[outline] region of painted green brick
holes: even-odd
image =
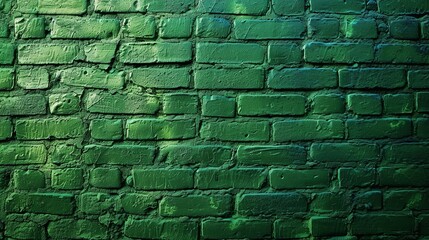
[[[15,50],[15,46],[10,43],[2,43],[4,42],[0,43],[0,56],[2,56],[2,58],[0,58],[0,65],[5,64],[12,64],[15,58],[14,54]]]
[[[363,210],[379,210],[381,209],[383,204],[383,199],[382,201],[383,196],[382,192],[377,190],[373,190],[375,191],[366,191],[356,195],[353,200],[354,202],[354,209]]]
[[[324,68],[286,68],[281,70],[273,70],[269,72],[267,84],[269,88],[278,89],[311,89],[332,88],[338,86],[337,79],[337,74],[334,69]]]
[[[335,18],[310,18],[308,21],[308,36],[317,39],[324,39],[337,38],[339,34],[339,30],[340,26],[339,20]]]
[[[338,171],[338,176],[340,187],[343,188],[366,187],[375,185],[376,179],[376,174],[375,169],[367,168],[339,168]]]
[[[140,86],[147,88],[160,88],[165,89],[184,88],[188,88],[190,84],[190,68],[155,68],[136,68],[132,70],[132,74],[130,78],[132,82]]]
[[[393,190],[388,192],[385,192],[383,205],[385,210],[392,211],[415,210],[423,210],[428,209],[426,202],[429,201],[429,192],[425,191],[409,190]]]
[[[273,233],[275,238],[285,239],[296,238],[305,238],[310,236],[310,234],[307,222],[306,220],[295,218],[287,218],[283,219],[277,219],[274,223],[274,229]]]
[[[426,215],[422,214],[423,215],[419,215],[419,220],[418,225],[419,233],[426,235],[429,235],[429,215],[425,214]]]
[[[83,170],[79,168],[69,168],[65,169],[56,169],[52,170],[52,174],[51,181],[52,188],[66,190],[73,190],[82,189],[83,187],[84,180],[83,175]]]
[[[86,108],[89,112],[94,113],[126,114],[153,114],[159,110],[160,106],[159,99],[151,95],[129,94],[111,94],[107,92],[90,92],[85,100]]]
[[[287,1],[277,0],[273,0],[272,3],[272,8],[274,12],[278,15],[282,16],[289,15],[300,15],[304,14],[305,2],[304,0],[297,0]]]
[[[11,120],[8,118],[0,118],[0,140],[4,140],[12,137],[13,130],[13,126]]]
[[[83,155],[84,163],[89,164],[102,165],[106,164],[117,165],[148,165],[153,163],[155,151],[154,147],[147,146],[133,145],[118,145],[120,144],[111,146],[91,145],[84,146]],[[124,156],[128,156],[125,159]]]
[[[49,107],[50,113],[57,115],[67,115],[75,113],[79,111],[80,109],[80,98],[81,96],[75,93],[65,93],[61,94],[51,94],[48,99],[49,101]]]
[[[72,194],[64,193],[12,193],[7,197],[5,204],[5,208],[7,212],[16,213],[38,213],[60,215],[70,215],[73,213],[74,205],[74,198]]]
[[[244,63],[258,64],[263,62],[265,58],[265,47],[261,45],[253,43],[196,43],[196,62],[201,63],[219,63],[224,64],[235,63],[239,64]]]
[[[330,94],[328,95],[316,95],[312,100],[313,113],[320,114],[327,114],[344,113],[345,109],[345,99],[342,95],[336,94]]]
[[[125,221],[124,233],[126,236],[134,238],[157,239],[181,239],[198,240],[198,224],[196,221],[175,219],[158,219],[158,218],[138,220],[136,219],[128,218],[126,222]]]
[[[379,0],[378,3],[378,7],[380,12],[384,14],[392,15],[401,14],[420,14],[429,12],[429,3],[425,1],[413,0],[408,1],[402,0]]]
[[[411,71],[408,71],[408,86],[413,89],[424,89],[429,88],[429,71],[427,70],[415,70]]]
[[[379,183],[380,186],[399,187],[427,187],[429,184],[427,180],[427,174],[429,174],[429,170],[424,168],[409,167],[403,168],[383,167],[378,169]],[[413,176],[412,178],[409,176]]]
[[[413,112],[414,108],[414,96],[411,94],[388,94],[383,96],[384,110],[386,114],[410,114]]]
[[[12,89],[14,85],[14,81],[15,77],[14,70],[10,68],[0,68],[0,90],[10,90]]]
[[[346,25],[345,34],[347,38],[356,39],[374,39],[378,37],[377,24],[375,20],[376,19],[366,18],[353,18],[347,20]]]
[[[220,69],[202,69],[196,70],[194,74],[195,82],[195,88],[198,89],[258,89],[263,87],[264,75],[264,70],[259,68],[250,69],[232,68],[224,68]]]
[[[15,170],[13,175],[14,183],[14,187],[19,190],[36,190],[40,188],[44,188],[45,186],[45,176],[43,172],[36,170]]]
[[[380,157],[380,150],[379,146],[375,144],[359,143],[313,143],[310,148],[310,158],[315,161],[326,162],[377,162]]]
[[[17,120],[16,125],[16,135],[18,139],[26,140],[49,139],[53,138],[57,139],[61,139],[74,138],[82,137],[84,133],[84,128],[82,120],[79,118],[49,118],[47,119],[35,119]]]
[[[416,119],[414,126],[415,125],[416,136],[420,138],[429,138],[429,119],[427,118]]]
[[[42,239],[45,235],[45,229],[41,226],[38,224],[34,222],[25,222],[11,221],[7,221],[6,224],[5,229],[5,233],[4,231],[5,236],[12,237],[18,239]]]
[[[49,223],[47,229],[49,236],[56,239],[60,238],[75,239],[106,239],[108,236],[108,228],[99,222],[95,220],[88,220],[82,219],[78,220],[70,219],[61,219],[63,220],[53,221]]]
[[[78,210],[83,213],[93,215],[98,215],[102,214],[106,212],[112,208],[114,203],[113,200],[112,196],[106,193],[86,192],[88,193],[81,194],[78,199]]]
[[[166,163],[171,164],[189,165],[198,164],[202,167],[209,166],[220,166],[226,163],[230,163],[232,159],[232,149],[226,146],[212,145],[196,145],[192,146],[183,144],[184,145],[168,145],[161,149],[160,155],[164,159]]]
[[[389,25],[390,29],[390,33],[391,37],[398,39],[409,39],[414,40],[419,39],[419,34],[420,30],[419,27],[420,23],[416,18],[408,17],[403,17],[390,21]]]
[[[291,120],[276,122],[273,125],[273,138],[275,142],[300,141],[304,141],[318,139],[342,139],[344,136],[345,129],[343,121],[334,119],[330,120],[320,120],[307,119],[303,120]],[[300,129],[300,131],[296,131],[296,129]]]
[[[349,212],[352,206],[352,201],[351,194],[347,192],[322,192],[314,195],[311,202],[310,206],[311,210],[318,213]]]
[[[384,155],[384,161],[389,164],[392,163],[405,163],[409,164],[418,163],[425,163],[429,155],[429,145],[424,143],[399,143],[395,144],[387,145],[383,151]]]
[[[404,69],[392,68],[361,68],[359,69],[343,69],[339,70],[339,84],[341,88],[362,89],[393,89],[397,88],[404,87],[406,83],[406,77]]]
[[[266,178],[263,168],[240,168],[224,170],[217,168],[200,168],[196,173],[196,187],[200,189],[211,189],[234,188],[241,189],[239,188],[248,189],[260,189]]]
[[[176,94],[168,94],[164,95],[163,104],[163,112],[166,114],[195,114],[198,112],[198,108],[199,104],[198,96],[193,94],[178,93]]]
[[[359,63],[372,62],[374,59],[374,54],[375,52],[372,44],[366,43],[331,43],[313,42],[309,42],[304,47],[304,59],[306,62],[315,63]]]
[[[155,36],[156,27],[155,18],[152,16],[145,16],[137,15],[135,16],[130,16],[130,17],[126,19],[126,32],[129,37],[142,38],[154,38]]]
[[[280,165],[301,164],[305,163],[307,156],[306,151],[303,147],[296,145],[270,146],[260,145],[252,146],[248,146],[242,145],[238,147],[237,154],[237,163],[245,165]]]
[[[261,0],[255,3],[254,1],[250,0],[198,0],[198,6],[197,10],[204,13],[232,14],[249,15],[263,15],[268,9],[269,5],[267,0]]]
[[[309,188],[324,188],[329,186],[330,180],[330,174],[329,170],[321,169],[302,170],[280,169],[272,169],[269,173],[270,186],[276,189],[286,189]]]
[[[120,26],[119,25],[119,21],[116,19],[106,19],[84,18],[55,18],[52,23],[51,38],[56,39],[101,39],[114,37],[118,34]]]
[[[250,193],[244,194],[239,197],[236,202],[236,208],[238,213],[242,215],[250,216],[279,215],[284,215],[292,213],[301,212],[305,212],[307,209],[307,199],[304,195],[294,192],[289,192],[285,193]]]
[[[95,43],[84,46],[84,48],[85,60],[89,62],[96,63],[110,63],[114,57],[115,55],[117,45],[114,43]]]
[[[164,197],[160,202],[160,209],[159,211],[161,216],[173,217],[184,216],[198,217],[207,216],[224,216],[230,213],[232,208],[232,200],[231,196],[227,195],[187,195],[189,196],[168,197]]]
[[[201,229],[202,227],[201,234],[204,238],[211,239],[239,238],[254,239],[263,239],[271,237],[272,229],[272,222],[265,220],[252,220],[241,218],[234,218],[235,219],[211,220],[206,220],[202,222]]]
[[[122,13],[129,12],[133,13],[138,12],[143,10],[141,9],[137,9],[138,5],[136,1],[132,0],[95,0],[94,6],[94,10],[97,12],[106,13]]]
[[[124,71],[108,73],[100,69],[95,68],[83,67],[84,68],[76,67],[71,67],[73,68],[68,68],[59,72],[61,76],[61,82],[67,85],[73,86],[90,88],[111,89],[121,89],[124,85]]]
[[[122,120],[110,119],[95,119],[91,121],[90,125],[91,135],[94,139],[105,140],[118,140],[122,138],[123,134]]]
[[[89,184],[94,187],[101,188],[113,189],[120,188],[122,179],[121,178],[121,171],[117,168],[95,168],[90,171],[89,180]]]
[[[428,113],[429,111],[429,92],[418,92],[420,93],[416,93],[416,108],[418,112],[424,113]]]
[[[29,94],[25,95],[12,97],[0,97],[0,115],[5,116],[10,115],[15,116],[30,115],[34,115],[45,114],[47,109],[46,108],[46,100],[44,96],[40,94]]]
[[[409,215],[395,214],[384,214],[375,213],[371,214],[358,214],[354,215],[350,227],[351,233],[355,235],[366,235],[389,234],[393,235],[404,234],[410,234],[413,232],[415,224],[415,220],[413,216]],[[368,223],[371,223],[371,227],[368,227]]]
[[[365,9],[365,0],[349,0],[345,2],[344,2],[340,0],[310,0],[310,8],[311,12],[330,13],[356,14],[358,14],[364,11]]]
[[[380,63],[405,64],[425,64],[429,63],[429,58],[428,49],[429,45],[425,45],[409,44],[403,43],[405,44],[380,44],[376,46],[377,51],[375,57],[375,62]]]
[[[18,38],[27,39],[40,38],[44,38],[45,36],[45,19],[42,17],[36,17],[32,18],[15,18],[14,22],[15,26],[15,37]]]
[[[376,94],[349,94],[347,97],[347,101],[348,109],[355,114],[360,115],[380,115],[382,112],[382,101],[380,95]]]
[[[270,127],[268,121],[225,121],[213,122],[215,121],[207,121],[203,122],[201,128],[200,132],[201,138],[209,140],[238,141],[246,142],[259,141],[268,141],[270,133]]]
[[[301,39],[304,37],[305,29],[305,25],[303,21],[299,20],[262,20],[242,19],[238,19],[234,21],[234,33],[236,39],[251,40],[279,39]]]
[[[309,223],[312,236],[318,237],[323,236],[347,235],[346,221],[344,219],[338,218],[324,217],[316,216],[311,218]]]
[[[49,88],[49,74],[46,68],[20,68],[17,72],[16,79],[17,77],[17,85],[22,88],[25,89],[30,90],[41,89],[45,89]]]
[[[148,11],[150,12],[169,13],[181,13],[185,12],[194,5],[194,1],[190,0],[181,0],[173,2],[168,1],[164,0],[160,1],[152,0],[140,0],[136,1],[132,0],[95,0],[95,12],[110,13],[140,12],[144,13]]]
[[[79,58],[79,53],[80,49],[77,44],[41,44],[22,44],[18,45],[18,64],[32,64],[36,65],[51,64],[70,64]]]
[[[149,118],[145,119],[133,119],[127,120],[125,129],[126,131],[126,138],[132,140],[144,140],[177,139],[187,139],[195,137],[196,131],[196,124],[194,119],[176,119],[172,120],[168,119],[162,119]]]
[[[121,207],[126,213],[137,214],[144,214],[153,209],[157,207],[157,201],[156,203],[157,198],[156,195],[152,194],[129,193],[128,193],[127,194],[121,195],[120,196],[120,203]]]
[[[231,28],[231,24],[228,20],[224,18],[212,17],[201,17],[196,20],[196,27],[195,32],[196,36],[206,38],[224,38],[228,36],[230,32]]]
[[[87,1],[83,0],[72,0],[65,2],[58,0],[41,0],[37,1],[31,0],[18,0],[17,3],[18,7],[18,11],[25,13],[42,14],[75,15],[80,15],[86,12],[87,5]]]
[[[0,165],[16,165],[39,164],[45,164],[47,157],[47,151],[45,146],[41,144],[19,144],[21,145],[13,144],[2,144],[0,147]]]
[[[8,38],[10,33],[8,23],[6,20],[7,19],[1,19],[0,22],[0,38]]]
[[[295,94],[284,95],[252,94],[247,94],[245,95],[240,95],[238,98],[238,114],[245,116],[283,115],[303,115],[305,111],[306,98],[304,96]]]
[[[273,42],[275,43],[270,43],[268,46],[268,61],[269,63],[274,65],[281,64],[296,64],[301,62],[302,58],[302,51],[299,45],[294,43],[283,43],[277,42],[279,43]]]
[[[192,32],[193,19],[189,17],[165,17],[160,20],[159,35],[162,38],[168,39],[169,38],[187,38],[191,36]]]
[[[145,190],[166,190],[185,189],[189,189],[193,187],[193,170],[188,168],[177,168],[175,169],[133,169],[132,172],[133,180],[133,184],[136,189]]]
[[[65,164],[73,162],[75,163],[81,160],[81,149],[77,148],[77,146],[73,144],[63,144],[59,143],[61,144],[56,144],[51,146],[49,150],[49,156],[48,161],[57,165]]]
[[[217,117],[233,117],[235,116],[236,108],[235,98],[226,97],[226,96],[217,95],[214,95],[210,96],[204,96],[203,98],[202,109],[202,116]]]
[[[370,119],[366,120],[362,119],[352,119],[346,121],[348,136],[349,139],[371,139],[394,138],[403,138],[412,135],[412,129],[411,120],[403,118],[382,118],[380,119]]]
[[[128,43],[122,44],[119,50],[119,62],[132,64],[145,63],[165,63],[184,62],[189,62],[192,58],[192,42],[182,42],[178,43],[168,42],[145,42],[143,43]]]

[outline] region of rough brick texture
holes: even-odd
[[[151,239],[174,240],[231,239],[307,239],[322,240],[429,239],[429,0],[0,0],[0,239]]]

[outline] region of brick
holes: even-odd
[[[101,165],[105,164],[118,165],[148,165],[153,163],[155,150],[154,147],[147,146],[133,145],[114,145],[110,147],[98,145],[88,145],[84,147],[83,155],[84,163],[89,164]],[[125,158],[122,156],[128,156]]]
[[[62,219],[57,221],[53,221],[48,224],[47,230],[50,237],[55,238],[81,239],[106,239],[108,236],[108,228],[97,221],[93,220],[86,220],[82,219],[78,220],[70,219]]]
[[[415,220],[413,216],[409,215],[395,214],[376,214],[355,214],[351,223],[350,228],[353,235],[372,235],[383,234],[398,235],[409,234],[413,233],[414,228],[415,224]],[[370,227],[368,227],[368,222],[372,223]]]
[[[117,36],[119,32],[119,21],[116,19],[106,19],[84,18],[55,18],[52,23],[51,38],[56,39],[99,39],[112,38]]]
[[[195,88],[198,89],[259,89],[263,87],[264,77],[264,70],[259,68],[250,69],[230,68],[224,68],[220,69],[203,69],[195,70],[194,76],[195,80]]]
[[[79,111],[80,109],[80,98],[81,96],[75,93],[65,93],[63,94],[53,94],[49,96],[49,105],[50,113],[57,115],[66,115],[73,114]]]
[[[267,87],[275,89],[313,89],[332,88],[338,86],[337,79],[337,74],[335,70],[326,68],[288,68],[280,70],[271,70],[268,76]]]
[[[323,213],[350,212],[352,204],[351,194],[346,192],[323,192],[313,195],[312,201],[310,205],[311,211],[319,213]]]
[[[346,223],[344,219],[338,218],[325,217],[317,216],[313,216],[315,217],[311,217],[309,224],[310,225],[310,229],[312,236],[318,237],[323,236],[327,236],[346,235],[347,233]]]
[[[96,63],[110,63],[115,56],[116,49],[117,45],[114,43],[95,43],[84,46],[85,61],[89,62]]]
[[[403,168],[383,167],[378,170],[379,178],[379,186],[400,187],[427,187],[429,184],[427,180],[427,174],[429,174],[429,170],[424,168],[415,168],[411,167]]]
[[[362,43],[329,43],[315,42],[311,42],[304,45],[304,61],[312,63],[359,63],[372,62],[374,59],[374,49],[372,44]]]
[[[0,115],[11,115],[13,116],[32,115],[46,114],[46,100],[44,96],[40,94],[29,94],[25,95],[12,97],[0,97]]]
[[[416,136],[419,138],[429,138],[429,119],[425,118],[421,118],[423,119],[417,119],[414,124],[416,133]]]
[[[48,71],[44,68],[25,68],[23,69],[19,69],[16,76],[17,80],[17,85],[22,88],[29,90],[41,89],[45,89],[49,88],[49,75]]]
[[[102,140],[117,140],[122,139],[123,135],[123,133],[122,120],[118,119],[119,120],[113,119],[95,119],[91,121],[90,125],[91,137],[95,139]]]
[[[139,1],[131,0],[95,0],[94,7],[95,12],[108,13],[122,13],[129,12],[133,13],[141,11],[143,11],[142,9],[138,8],[139,4],[138,6]]]
[[[13,130],[13,126],[11,120],[7,118],[0,118],[0,140],[4,140],[8,139],[12,137]]]
[[[302,170],[280,169],[272,169],[269,173],[270,186],[276,189],[286,189],[309,188],[322,188],[329,187],[330,179],[330,173],[328,170],[320,169]]]
[[[173,68],[175,69],[167,68],[158,68],[136,68],[131,71],[131,75],[130,80],[134,83],[140,86],[148,88],[161,88],[165,89],[184,88],[188,88],[190,84],[190,69],[186,68]]]
[[[49,162],[53,163],[57,165],[81,161],[81,149],[79,149],[73,144],[56,144],[51,146],[49,150]]]
[[[133,184],[136,189],[145,190],[166,190],[185,189],[189,189],[193,187],[193,170],[188,168],[177,168],[175,169],[133,169],[132,172],[133,180]]]
[[[239,19],[234,20],[234,33],[236,39],[251,40],[281,39],[303,39],[305,32],[305,24],[300,20],[267,20]]]
[[[240,168],[224,170],[217,168],[199,168],[196,173],[196,187],[200,189],[217,189],[228,188],[241,189],[239,188],[248,189],[260,189],[265,181],[266,175],[263,173],[264,169],[262,168]]]
[[[307,209],[307,198],[303,195],[293,192],[289,192],[287,193],[250,193],[241,195],[237,200],[236,205],[237,211],[240,215],[253,216],[278,215],[282,215],[294,213],[299,212],[305,212]]]
[[[363,120],[364,119],[356,120],[352,119],[346,121],[348,136],[349,139],[371,139],[394,138],[403,138],[411,135],[412,131],[411,120],[403,118],[383,118],[379,119],[375,119]]]
[[[354,202],[354,209],[363,210],[379,210],[381,209],[383,204],[383,199],[382,201],[383,196],[381,191],[376,190],[374,191],[366,191],[356,195],[353,200]]]
[[[195,34],[197,37],[210,38],[225,38],[229,35],[231,28],[231,24],[228,20],[224,18],[205,17],[201,17],[196,20],[196,25]]]
[[[19,144],[21,145],[13,144],[2,144],[0,147],[0,165],[16,165],[39,164],[45,164],[47,157],[47,150],[43,144]]]
[[[346,27],[345,34],[347,38],[356,39],[376,39],[378,36],[377,24],[375,20],[376,19],[366,18],[351,18],[353,19],[349,19],[346,23]]]
[[[235,98],[226,97],[226,96],[217,95],[213,95],[211,96],[204,96],[203,98],[202,109],[202,116],[217,117],[233,117],[235,116],[236,108]]]
[[[73,200],[74,198],[72,194],[60,193],[11,193],[7,198],[5,204],[5,208],[7,212],[14,213],[37,213],[59,215],[69,215],[73,213],[74,205]]]
[[[336,94],[330,94],[328,95],[316,95],[312,100],[313,113],[318,114],[329,114],[344,113],[345,111],[345,99],[342,95]]]
[[[31,64],[35,65],[52,64],[70,64],[79,59],[79,53],[80,49],[78,45],[74,44],[19,44],[18,47],[18,64]]]
[[[6,20],[7,19],[4,19],[0,20],[0,38],[8,38],[10,33],[8,23]]]
[[[411,71],[408,71],[408,86],[413,89],[425,89],[429,88],[429,71],[427,70],[415,70]]]
[[[279,219],[275,220],[274,225],[274,229],[273,233],[275,238],[283,238],[287,239],[292,238],[305,238],[310,236],[310,234],[307,222],[301,219],[293,218],[289,218],[285,219]]]
[[[45,36],[45,19],[42,17],[35,17],[31,18],[15,18],[14,22],[15,26],[15,38],[29,39],[44,38]]]
[[[257,141],[268,141],[270,128],[269,123],[265,121],[244,121],[221,121],[217,122],[209,121],[203,122],[201,128],[200,132],[201,138],[209,140],[236,141],[248,142]]]
[[[196,62],[201,63],[223,63],[221,64],[235,63],[240,64],[244,63],[255,64],[262,63],[265,58],[265,47],[261,45],[252,43],[197,43],[196,48]]]
[[[403,14],[419,14],[428,13],[429,11],[429,3],[425,1],[413,0],[409,1],[401,0],[381,0],[379,1],[378,2],[378,7],[380,12],[384,14],[392,15]]]
[[[142,0],[135,1],[133,0],[126,0],[122,1],[114,0],[96,0],[95,5],[95,11],[105,13],[118,13],[139,12],[143,13],[147,12],[164,13],[182,13],[187,11],[194,5],[193,1],[189,0],[184,0],[176,1],[172,3],[168,1]]]
[[[13,44],[9,43],[0,43],[0,56],[1,54],[2,58],[0,58],[0,65],[5,64],[12,64],[15,58],[14,53],[15,53],[15,49]]]
[[[12,238],[19,239],[42,239],[45,234],[45,230],[43,227],[36,223],[32,222],[23,222],[11,221],[7,221],[5,225],[5,233],[4,231],[5,236],[14,237]]]
[[[421,38],[424,39],[429,39],[429,21],[421,21],[420,26],[421,33],[419,34],[421,34]]]
[[[0,90],[12,90],[12,89],[14,85],[14,81],[15,77],[14,70],[10,68],[0,68]]]
[[[124,84],[124,72],[121,71],[119,72],[108,73],[102,70],[95,68],[83,67],[85,68],[73,67],[60,71],[59,73],[61,76],[61,82],[67,85],[73,86],[90,88],[111,89],[119,89],[123,88]]]
[[[45,176],[43,172],[36,170],[15,170],[13,176],[15,189],[22,190],[37,190],[40,188],[45,188]]]
[[[408,17],[403,17],[390,21],[389,25],[390,27],[390,33],[391,37],[398,39],[407,39],[414,40],[419,39],[419,34],[420,30],[419,28],[420,22],[416,18]]]
[[[46,119],[36,119],[16,120],[16,136],[18,139],[27,140],[52,139],[57,139],[78,138],[83,136],[84,132],[84,128],[82,120],[79,118],[50,118]]]
[[[418,222],[419,220],[418,225],[419,233],[423,234],[424,235],[429,235],[429,230],[428,232],[429,226],[429,216],[427,215],[419,215]]]
[[[138,16],[132,16],[126,19],[126,32],[129,37],[142,38],[154,38],[155,36],[156,27],[155,18],[152,16],[142,16],[136,15]]]
[[[335,18],[310,18],[308,21],[308,36],[313,38],[320,39],[324,39],[337,38],[339,34],[339,30],[340,26],[339,20]]]
[[[120,203],[121,207],[126,213],[135,214],[141,214],[139,215],[145,214],[152,209],[156,208],[158,204],[157,203],[157,197],[154,195],[150,194],[128,193],[127,194],[121,195],[120,196]]]
[[[272,3],[272,8],[274,12],[278,15],[282,16],[289,15],[300,15],[304,14],[305,6],[305,1],[303,0],[281,1],[283,0],[273,0]]]
[[[251,220],[242,218],[244,219],[233,219],[211,220],[206,220],[202,222],[201,229],[202,227],[201,234],[204,238],[211,239],[240,238],[255,239],[266,238],[271,237],[271,228],[272,222],[265,220]]]
[[[417,112],[424,113],[428,113],[429,111],[429,92],[420,92],[416,93],[416,106]]]
[[[383,205],[385,210],[390,211],[418,210],[423,210],[428,209],[427,203],[429,200],[429,192],[425,191],[407,190],[396,190],[394,191],[385,192],[384,197],[384,201]]]
[[[338,175],[339,183],[341,188],[365,187],[372,186],[375,184],[376,180],[376,173],[374,169],[368,168],[339,168],[338,171]]]
[[[158,218],[140,220],[129,218],[125,221],[124,233],[126,236],[134,238],[159,239],[181,239],[198,240],[198,224],[196,221],[175,219],[156,219]]]
[[[197,10],[204,13],[232,14],[243,15],[263,15],[268,9],[269,5],[267,0],[262,0],[255,3],[254,1],[250,0],[199,0],[198,6]]]
[[[41,0],[37,1],[25,0],[18,0],[17,4],[18,6],[18,11],[25,13],[42,14],[47,14],[70,15],[80,15],[86,13],[87,3],[85,0],[72,0],[65,2],[58,0]]]
[[[89,180],[89,184],[94,187],[101,188],[112,189],[116,189],[121,187],[122,183],[121,175],[121,171],[117,168],[95,168],[90,171]]]
[[[384,110],[386,114],[410,114],[413,112],[414,108],[414,96],[411,94],[388,94],[383,96]]]
[[[119,50],[119,62],[124,63],[134,64],[143,63],[164,63],[185,62],[189,62],[192,58],[192,42],[182,42],[178,43],[166,42],[145,42],[143,43],[128,43],[122,44]]]
[[[163,112],[166,114],[194,114],[198,113],[198,108],[199,104],[198,103],[199,101],[198,96],[193,94],[178,93],[176,94],[168,94],[164,95],[163,108]]]
[[[192,32],[193,19],[189,17],[165,17],[161,18],[160,23],[159,36],[166,39],[173,38],[188,38],[191,36]]]
[[[380,63],[405,64],[422,64],[429,63],[429,45],[403,44],[380,44],[376,46],[377,51],[375,57],[375,62]]]
[[[313,143],[310,148],[310,158],[315,161],[322,162],[377,162],[380,158],[380,150],[379,146],[375,144],[357,143]]]
[[[232,200],[231,196],[227,195],[187,195],[189,196],[169,197],[164,197],[160,202],[160,215],[169,217],[180,216],[200,217],[205,216],[225,216],[231,212],[232,204]]]
[[[232,149],[226,146],[212,145],[197,145],[193,146],[187,145],[168,145],[161,149],[160,155],[164,159],[166,163],[171,164],[190,165],[197,164],[201,167],[210,166],[220,166],[226,163],[230,163],[232,159]]]
[[[302,51],[299,45],[294,43],[270,43],[268,46],[268,60],[269,64],[274,64],[272,65],[281,64],[296,64],[301,62],[302,58]]]
[[[390,68],[389,69],[383,68],[361,68],[359,69],[343,69],[339,70],[339,84],[341,88],[362,89],[392,89],[404,87],[406,83],[406,78],[404,69]]]
[[[111,196],[111,195],[104,193],[88,193],[88,192],[79,196],[78,200],[79,206],[78,204],[79,211],[85,213],[85,214],[96,215],[100,215],[112,209],[114,203],[113,200],[114,200]]]
[[[133,119],[127,120],[125,130],[126,128],[126,139],[135,140],[147,140],[154,139],[152,140],[169,139],[189,139],[195,137],[196,131],[196,124],[194,119],[176,119],[172,120],[168,119],[162,119],[149,118],[145,119]]]
[[[347,97],[348,109],[354,113],[358,115],[380,115],[382,112],[382,101],[380,95],[376,94],[349,94]]]
[[[158,98],[151,95],[129,94],[111,94],[107,92],[90,92],[85,100],[86,109],[92,113],[98,113],[121,114],[154,114],[159,110],[160,106]]]
[[[410,164],[425,163],[429,155],[429,145],[422,143],[399,143],[395,144],[387,145],[383,152],[384,156],[383,161],[387,163],[403,163]]]
[[[52,178],[51,182],[52,188],[66,190],[73,190],[82,189],[83,187],[84,180],[83,175],[83,170],[79,168],[69,168],[65,169],[56,169],[52,170]]]
[[[292,94],[288,95],[266,95],[249,94],[245,95],[240,95],[238,98],[238,114],[245,116],[283,115],[303,115],[305,112],[305,108],[306,98],[301,95]]]
[[[273,140],[276,142],[299,141],[303,141],[319,139],[340,139],[344,138],[344,133],[345,129],[343,121],[334,119],[330,120],[317,120],[307,119],[305,120],[292,120],[277,122],[273,123]],[[296,131],[296,129],[300,129],[300,131]]]
[[[248,146],[242,145],[238,147],[237,154],[237,163],[247,165],[280,165],[301,164],[305,163],[307,156],[306,151],[303,147],[296,145],[270,146],[261,145],[253,146]]]
[[[364,11],[365,9],[365,0],[349,0],[345,2],[343,2],[339,0],[310,0],[310,10],[311,12],[322,13],[331,13],[354,14],[358,14]]]

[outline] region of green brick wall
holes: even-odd
[[[333,240],[410,239],[429,239],[429,0],[0,0],[0,239],[155,239],[178,240],[217,239],[327,239]]]

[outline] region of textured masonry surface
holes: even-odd
[[[333,240],[382,239],[429,239],[429,0],[0,0],[0,239],[156,239],[179,240],[214,239],[329,239]]]

